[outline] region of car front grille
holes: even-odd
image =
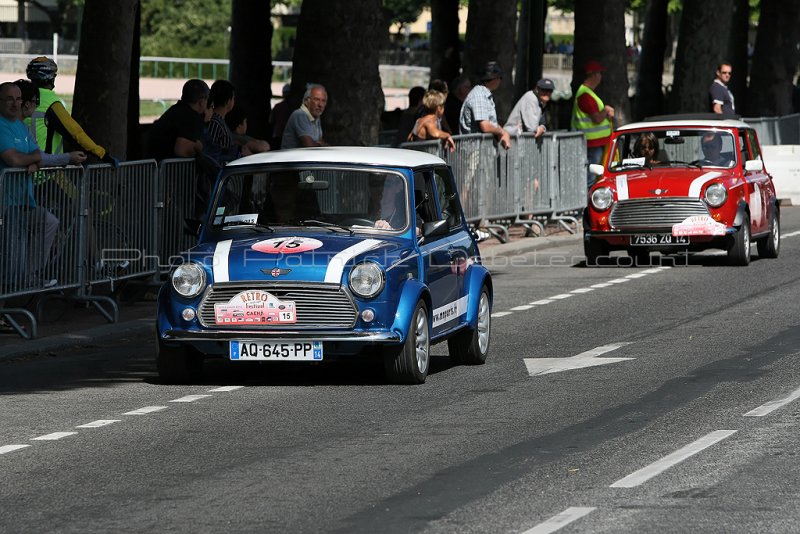
[[[199,322],[206,327],[218,327],[215,321],[214,304],[227,303],[240,292],[248,290],[263,290],[283,301],[295,301],[296,322],[291,324],[271,325],[237,324],[225,325],[226,329],[274,330],[272,329],[352,328],[355,324],[357,316],[357,309],[352,299],[339,284],[309,283],[300,284],[251,281],[249,282],[217,283],[210,286],[202,300],[198,312]]]
[[[702,215],[710,215],[706,205],[699,198],[673,197],[659,198],[635,199],[619,201],[612,209],[609,219],[610,226],[616,230],[659,229],[662,228],[667,229],[691,216]]]

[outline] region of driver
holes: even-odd
[[[712,165],[726,167],[730,165],[731,161],[729,158],[722,156],[721,152],[722,148],[722,138],[720,134],[716,132],[706,132],[703,136],[701,145],[704,157],[701,163],[706,163]]]

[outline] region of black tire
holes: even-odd
[[[728,250],[728,260],[731,266],[747,266],[750,262],[750,221],[749,216],[745,215],[739,230],[733,236],[733,240]]]
[[[468,329],[460,332],[448,340],[448,346],[450,358],[454,363],[462,365],[480,365],[485,363],[489,350],[491,327],[491,311],[488,291],[485,286],[481,292],[478,307],[478,314],[477,327],[473,329]]]
[[[609,248],[607,243],[603,241],[588,237],[584,239],[584,253],[586,257],[586,266],[594,266],[598,265],[598,260],[599,258],[608,256],[609,252]]]
[[[396,349],[385,356],[384,363],[386,377],[389,382],[397,384],[420,384],[424,383],[428,373],[430,364],[430,328],[427,307],[423,301],[419,301],[412,316],[408,334],[405,342],[400,348]]]
[[[780,221],[775,209],[773,209],[770,219],[770,232],[768,236],[757,241],[757,249],[760,258],[776,258],[779,256],[780,248]]]
[[[166,346],[159,340],[157,347],[156,364],[160,381],[165,384],[189,384],[196,383],[202,377],[203,359],[203,355],[187,347],[172,347]]]
[[[632,247],[627,250],[627,254],[632,260],[632,267],[648,267],[652,266],[651,254],[649,250],[640,248]]]

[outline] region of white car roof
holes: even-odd
[[[227,166],[233,166],[259,164],[292,163],[318,163],[375,165],[397,167],[416,167],[430,165],[443,165],[447,164],[440,158],[424,152],[404,149],[351,146],[340,147],[318,147],[278,150],[244,157],[231,162]]]
[[[730,119],[722,120],[665,120],[641,122],[631,123],[617,128],[616,131],[625,131],[643,128],[646,129],[670,128],[693,127],[716,128],[748,128],[749,126],[744,122],[740,120]]]

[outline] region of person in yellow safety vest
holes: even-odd
[[[612,121],[614,117],[614,108],[604,104],[594,91],[602,81],[602,72],[606,70],[604,66],[597,61],[591,60],[585,64],[585,79],[582,85],[577,90],[573,106],[571,126],[573,130],[582,131],[586,137],[587,145],[587,158],[589,164],[598,164],[602,162],[606,145],[612,133]],[[592,186],[596,177],[591,173],[587,172],[587,190]]]
[[[65,107],[63,102],[53,91],[58,68],[55,62],[48,57],[40,56],[31,60],[26,69],[26,75],[31,82],[39,88],[39,104],[30,119],[25,120],[26,125],[36,136],[37,141],[42,151],[52,154],[64,154],[64,141],[67,140],[74,145],[95,156],[105,163],[110,163],[116,166],[119,164],[118,160],[109,154],[106,149],[94,142],[78,123],[74,120]]]

